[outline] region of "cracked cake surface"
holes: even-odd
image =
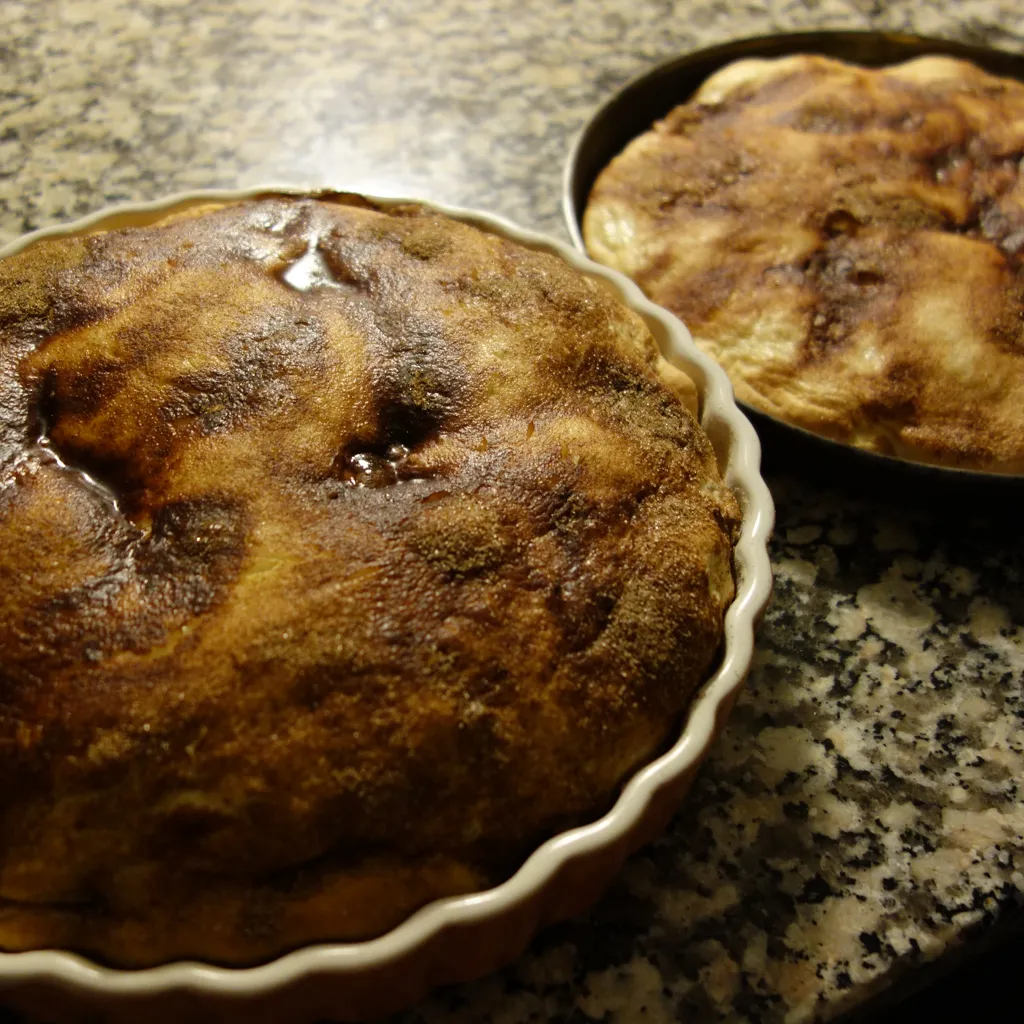
[[[245,201],[191,204],[148,224],[38,241],[0,263],[0,949],[72,948],[127,966],[190,957],[247,964],[312,941],[373,937],[435,897],[472,891],[504,878],[541,839],[606,810],[627,773],[662,748],[718,654],[724,612],[734,593],[731,553],[741,513],[691,412],[693,385],[661,357],[645,322],[602,287],[557,258],[414,205],[384,209],[353,195],[265,196]]]
[[[994,77],[964,61],[932,55],[887,68],[868,69],[817,56],[740,60],[711,76],[691,99],[630,144],[598,177],[584,215],[584,234],[591,256],[632,276],[652,299],[681,316],[700,345],[726,367],[740,399],[789,423],[854,446],[921,462],[1011,474],[1024,473],[1024,184],[1024,83]]]

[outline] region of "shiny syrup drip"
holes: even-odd
[[[308,242],[304,254],[280,275],[283,282],[297,291],[306,292],[324,288],[342,288],[342,283],[336,280],[318,247],[318,238],[314,236]]]
[[[399,481],[401,467],[409,453],[409,449],[402,445],[395,444],[389,447],[385,456],[368,453],[357,453],[346,457],[343,473],[344,478],[350,486],[370,488],[380,488],[395,484]]]
[[[66,462],[56,450],[48,436],[41,434],[36,440],[36,446],[41,456],[40,462],[52,464],[62,473],[94,494],[117,513],[121,513],[118,497],[114,491],[106,485],[96,479],[83,469],[77,467]]]

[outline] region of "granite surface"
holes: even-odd
[[[918,975],[925,963],[981,942],[1024,904],[1024,729],[1024,550],[1012,492],[949,508],[893,496],[885,486],[807,479],[801,458],[781,452],[769,480],[778,505],[775,601],[764,624],[751,681],[693,792],[665,837],[632,859],[609,895],[586,917],[548,930],[519,962],[488,980],[437,993],[403,1017],[406,1022],[563,1020],[801,1022],[836,1018]],[[1024,10],[1015,2],[875,2],[871,0],[718,0],[683,3],[625,0],[355,3],[181,0],[2,0],[0,21],[0,242],[117,200],[152,198],[186,188],[274,181],[423,196],[490,210],[561,236],[560,175],[570,139],[601,100],[628,78],[667,56],[734,37],[811,27],[903,29],[1024,49]]]

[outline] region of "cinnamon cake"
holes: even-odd
[[[856,447],[920,462],[1007,474],[1024,473],[1024,177],[1024,83],[992,76],[961,60],[931,55],[887,68],[867,69],[816,56],[742,60],[717,72],[684,104],[631,143],[598,177],[584,215],[584,237],[592,257],[632,276],[649,296],[684,319],[698,343],[727,369],[740,400],[792,424]]]
[[[418,206],[382,207],[353,195],[265,196],[183,207],[151,223],[38,241],[0,262],[0,950],[69,948],[132,967],[183,957],[247,964],[314,941],[364,939],[388,930],[425,902],[500,882],[545,837],[604,812],[631,771],[660,750],[715,661],[734,584],[730,557],[741,514],[692,411],[693,385],[661,357],[645,322],[608,291],[558,258]]]

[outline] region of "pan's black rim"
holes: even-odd
[[[991,73],[1024,81],[1024,55],[980,45],[941,38],[898,33],[867,31],[813,31],[745,38],[685,53],[654,66],[624,84],[596,110],[572,141],[563,177],[563,212],[573,244],[586,254],[581,232],[581,215],[597,175],[628,143],[679,104],[686,101],[704,79],[730,62],[747,57],[779,57],[801,52],[819,54],[869,66],[883,66],[931,53],[966,59]],[[744,402],[738,402],[753,421],[793,435],[811,449],[818,448],[821,455],[854,460],[865,470],[874,467],[939,482],[985,483],[997,486],[1024,485],[1024,474],[1005,474],[923,463],[854,447],[786,422]]]

